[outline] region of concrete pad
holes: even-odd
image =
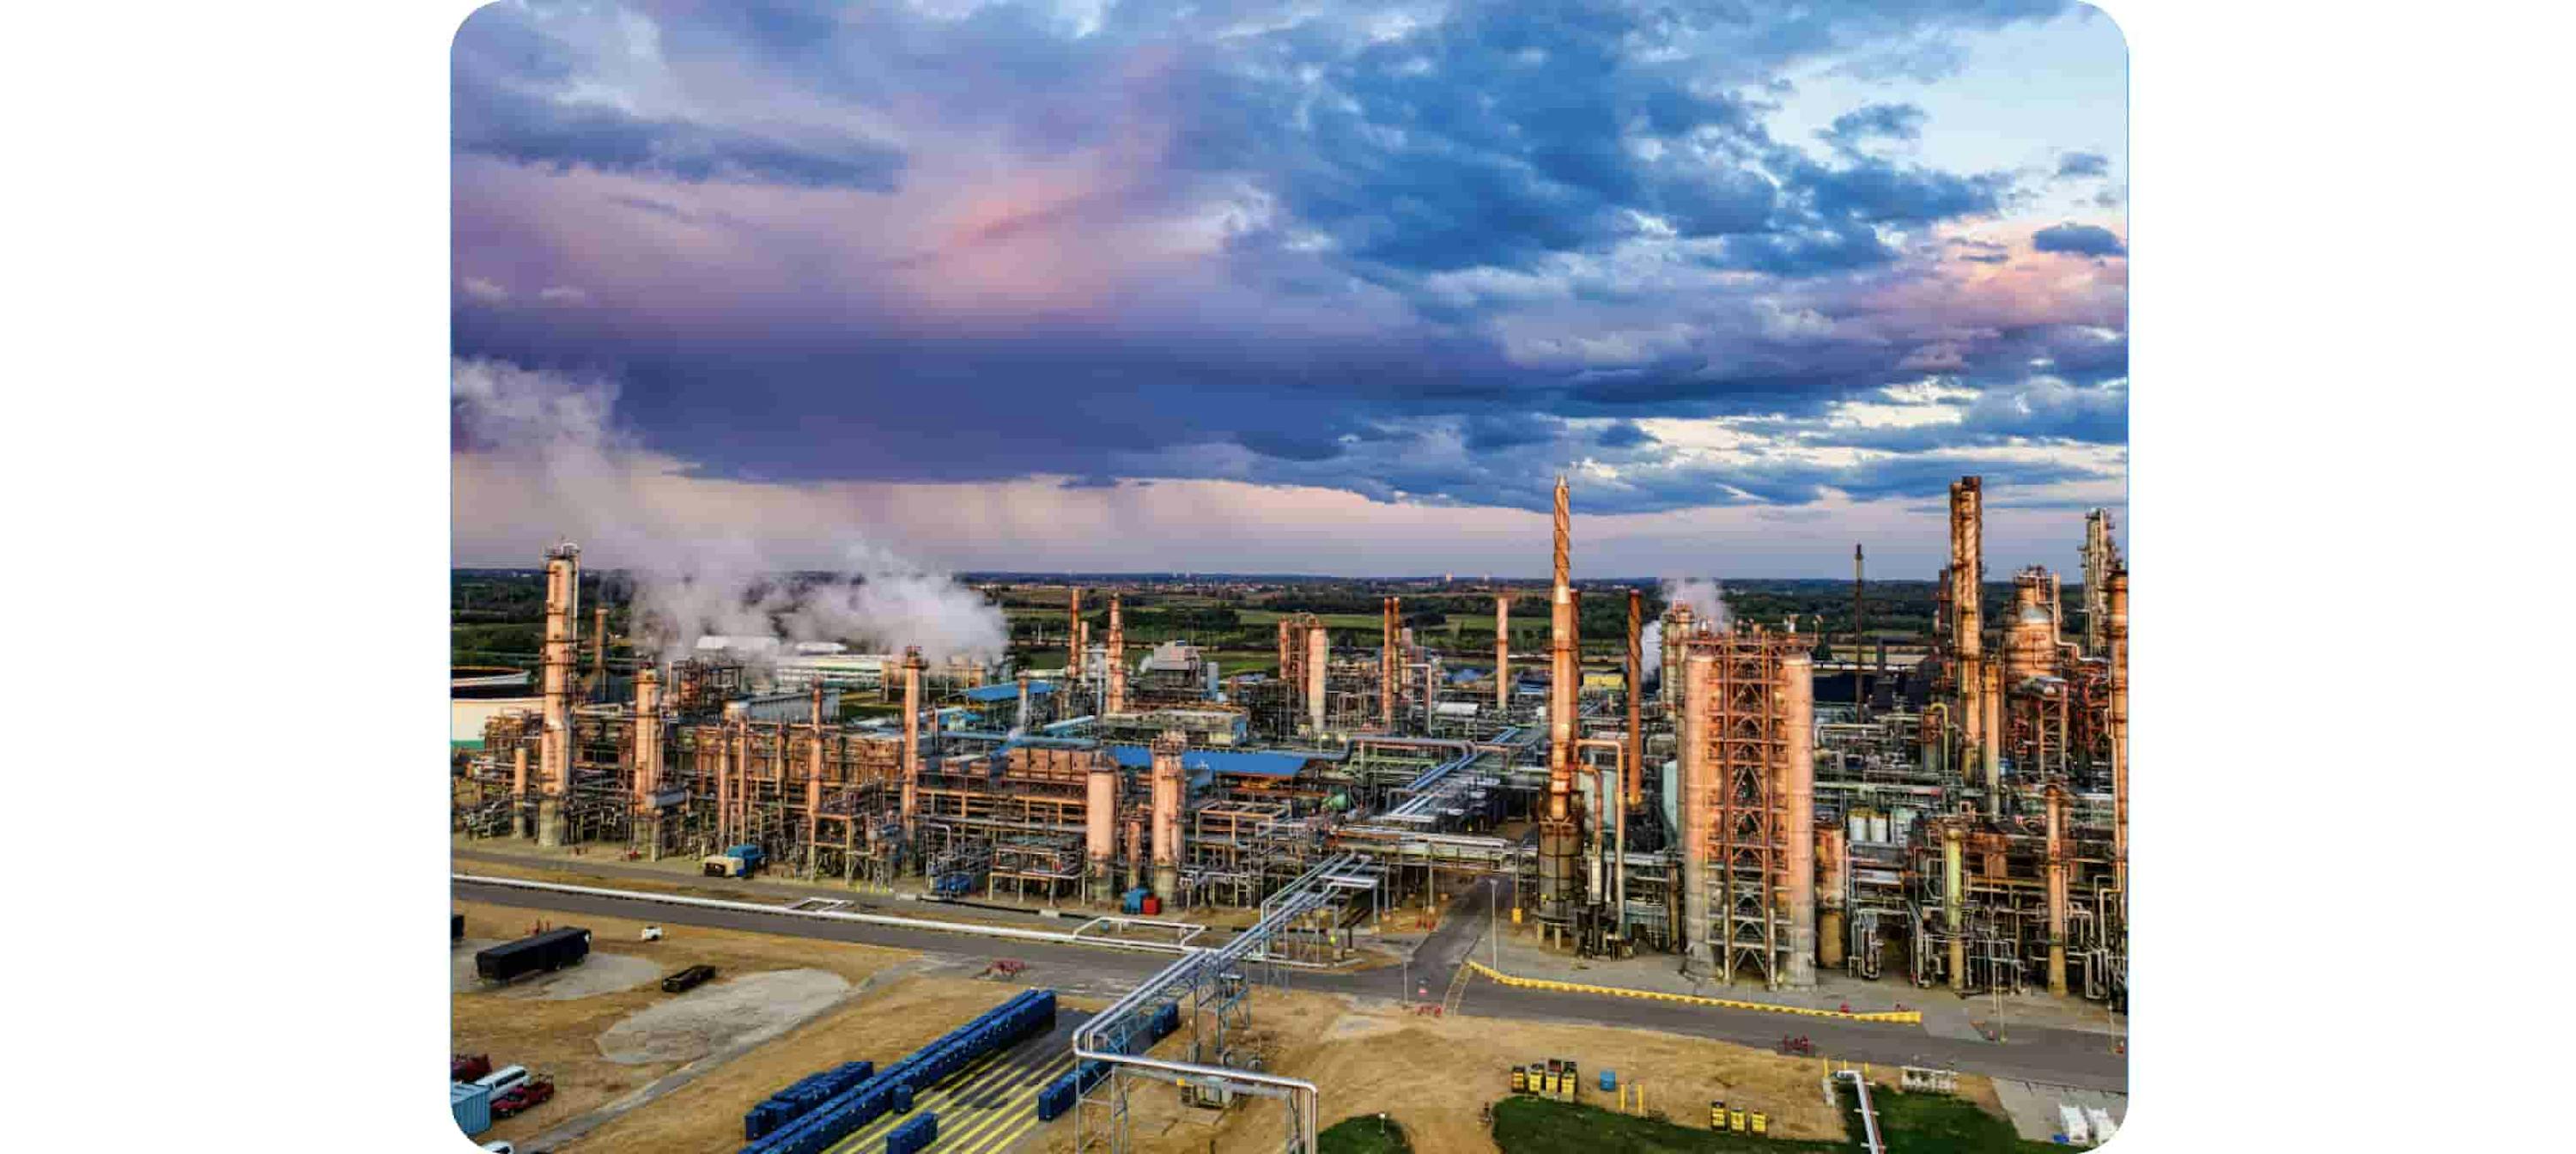
[[[851,986],[842,976],[814,968],[757,973],[715,982],[640,1011],[605,1030],[597,1040],[601,1053],[612,1061],[629,1064],[696,1060],[718,1050],[750,1045],[775,1037],[840,1002]]]
[[[2063,1126],[2059,1106],[2066,1105],[2106,1109],[2116,1123],[2126,1122],[2126,1094],[2000,1078],[1994,1080],[1998,1097],[2012,1121],[2018,1136],[2029,1141],[2050,1142]]]

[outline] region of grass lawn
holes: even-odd
[[[1493,1135],[1503,1154],[1693,1154],[1742,1151],[1859,1151],[1861,1130],[1854,1097],[1840,1093],[1851,1138],[1844,1142],[1796,1141],[1698,1129],[1584,1105],[1555,1102],[1524,1095],[1512,1095],[1495,1103]],[[1872,1102],[1889,1149],[1906,1154],[2030,1154],[2064,1151],[2064,1147],[2019,1139],[2010,1123],[1961,1098],[1873,1090]]]
[[[1325,1129],[1318,1135],[1317,1154],[1407,1154],[1410,1146],[1400,1125],[1390,1118],[1382,1122],[1376,1115],[1349,1118]]]

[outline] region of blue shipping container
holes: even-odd
[[[488,1087],[466,1083],[451,1083],[451,1106],[455,1120],[465,1135],[471,1138],[491,1128],[492,1122],[490,1107],[491,1092]]]

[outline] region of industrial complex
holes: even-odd
[[[1363,965],[1366,935],[1401,910],[1441,910],[1477,894],[1475,929],[1599,975],[1657,971],[1717,999],[1802,1008],[1821,984],[1886,989],[1887,999],[2043,997],[2115,1022],[2126,1011],[2128,941],[2127,568],[2101,509],[2066,527],[2081,572],[1988,573],[1982,551],[1985,487],[1972,475],[1949,485],[1948,549],[1931,633],[1905,641],[1858,631],[1863,555],[1855,549],[1851,637],[1667,605],[1647,611],[1651,589],[1580,583],[1579,493],[1556,481],[1550,582],[1543,591],[1494,587],[1492,648],[1445,647],[1389,594],[1377,629],[1295,612],[1275,621],[1275,665],[1230,675],[1189,639],[1131,640],[1124,588],[1068,586],[1052,660],[927,660],[917,647],[880,654],[763,638],[611,638],[607,607],[582,605],[581,550],[568,542],[545,552],[542,652],[534,670],[459,669],[452,825],[462,846],[528,846],[738,878],[752,872],[857,894],[964,900],[1051,914],[1045,945],[1095,945],[1156,960],[1077,1024],[1012,1020],[1008,1035],[1061,1049],[1066,1069],[1034,1095],[1043,1121],[1070,1114],[1075,1147],[1129,1148],[1133,1094],[1161,1082],[1197,1099],[1283,1101],[1279,1145],[1312,1151],[1333,1112],[1312,1079],[1265,1067],[1239,1049],[1264,983]],[[846,1133],[937,1145],[881,1108],[824,1138],[824,1122],[791,1121],[746,1149],[832,1150]],[[1583,646],[1581,601],[1608,596],[1625,606],[1621,644]],[[1514,615],[1544,614],[1546,647],[1516,653]],[[1481,976],[1510,979],[1493,942]]]

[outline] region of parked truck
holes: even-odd
[[[589,951],[591,932],[582,927],[561,927],[479,951],[475,958],[477,975],[488,981],[507,982],[530,973],[556,970],[581,963]]]

